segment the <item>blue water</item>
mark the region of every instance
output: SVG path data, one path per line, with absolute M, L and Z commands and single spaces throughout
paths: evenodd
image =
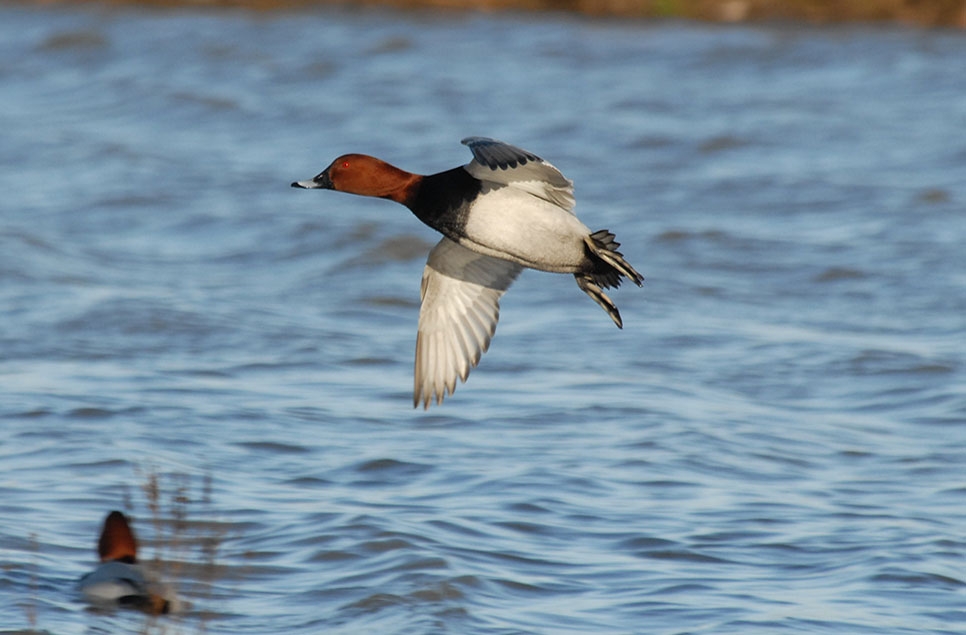
M 966 624 L 966 240 L 966 38 L 959 32 L 863 27 L 733 27 L 580 19 L 560 14 L 493 14 L 339 9 L 274 13 L 0 4 L 0 628 L 70 633 L 716 633 L 962 633 Z M 470 160 L 459 140 L 471 134 L 498 137 L 545 156 L 576 182 L 579 215 L 592 229 L 611 228 L 646 283 L 613 292 L 626 326 L 621 330 L 565 276 L 526 272 L 505 297 L 498 332 L 481 365 L 441 408 L 411 409 L 412 365 L 421 270 L 436 236 L 403 208 L 385 201 L 290 189 L 345 151 L 369 152 L 415 172 L 437 172 Z M 132 514 L 144 551 L 191 606 L 175 618 L 90 610 L 73 592 L 74 581 L 93 566 L 100 521 L 115 507 Z

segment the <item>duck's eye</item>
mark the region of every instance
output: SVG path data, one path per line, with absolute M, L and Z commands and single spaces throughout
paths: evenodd
M 349 168 L 350 166 L 350 162 L 346 160 L 341 163 L 341 167 L 344 168 Z

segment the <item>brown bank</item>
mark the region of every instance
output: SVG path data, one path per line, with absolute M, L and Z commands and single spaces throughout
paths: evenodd
M 348 0 L 102 0 L 103 4 L 137 4 L 159 6 L 243 7 L 260 10 L 288 9 L 325 5 L 380 5 L 412 8 L 427 7 L 480 10 L 564 11 L 588 15 L 645 18 L 679 18 L 718 22 L 801 21 L 820 24 L 844 22 L 888 22 L 933 27 L 966 28 L 966 0 Z M 43 4 L 67 4 L 67 0 L 38 0 Z

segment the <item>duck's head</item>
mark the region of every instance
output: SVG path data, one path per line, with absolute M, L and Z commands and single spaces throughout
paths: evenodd
M 411 188 L 420 177 L 397 168 L 386 162 L 374 157 L 362 154 L 346 154 L 337 158 L 324 170 L 310 180 L 292 182 L 291 187 L 306 189 L 327 189 L 359 195 L 386 198 L 401 202 L 405 201 Z
M 113 511 L 106 517 L 98 545 L 98 552 L 102 562 L 115 561 L 125 562 L 129 564 L 135 564 L 137 557 L 137 541 L 125 515 L 119 511 Z

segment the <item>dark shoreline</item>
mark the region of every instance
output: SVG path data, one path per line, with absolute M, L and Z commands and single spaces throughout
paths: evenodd
M 316 6 L 389 6 L 397 8 L 442 8 L 458 10 L 495 11 L 509 10 L 567 12 L 590 16 L 647 19 L 675 18 L 710 22 L 753 23 L 776 21 L 789 21 L 813 24 L 860 23 L 889 23 L 931 27 L 950 27 L 966 29 L 966 0 L 649 0 L 358 0 L 351 2 L 336 0 L 99 0 L 104 5 L 139 5 L 161 7 L 237 7 L 263 11 L 306 8 Z M 68 4 L 68 0 L 35 0 L 36 4 L 54 5 Z

